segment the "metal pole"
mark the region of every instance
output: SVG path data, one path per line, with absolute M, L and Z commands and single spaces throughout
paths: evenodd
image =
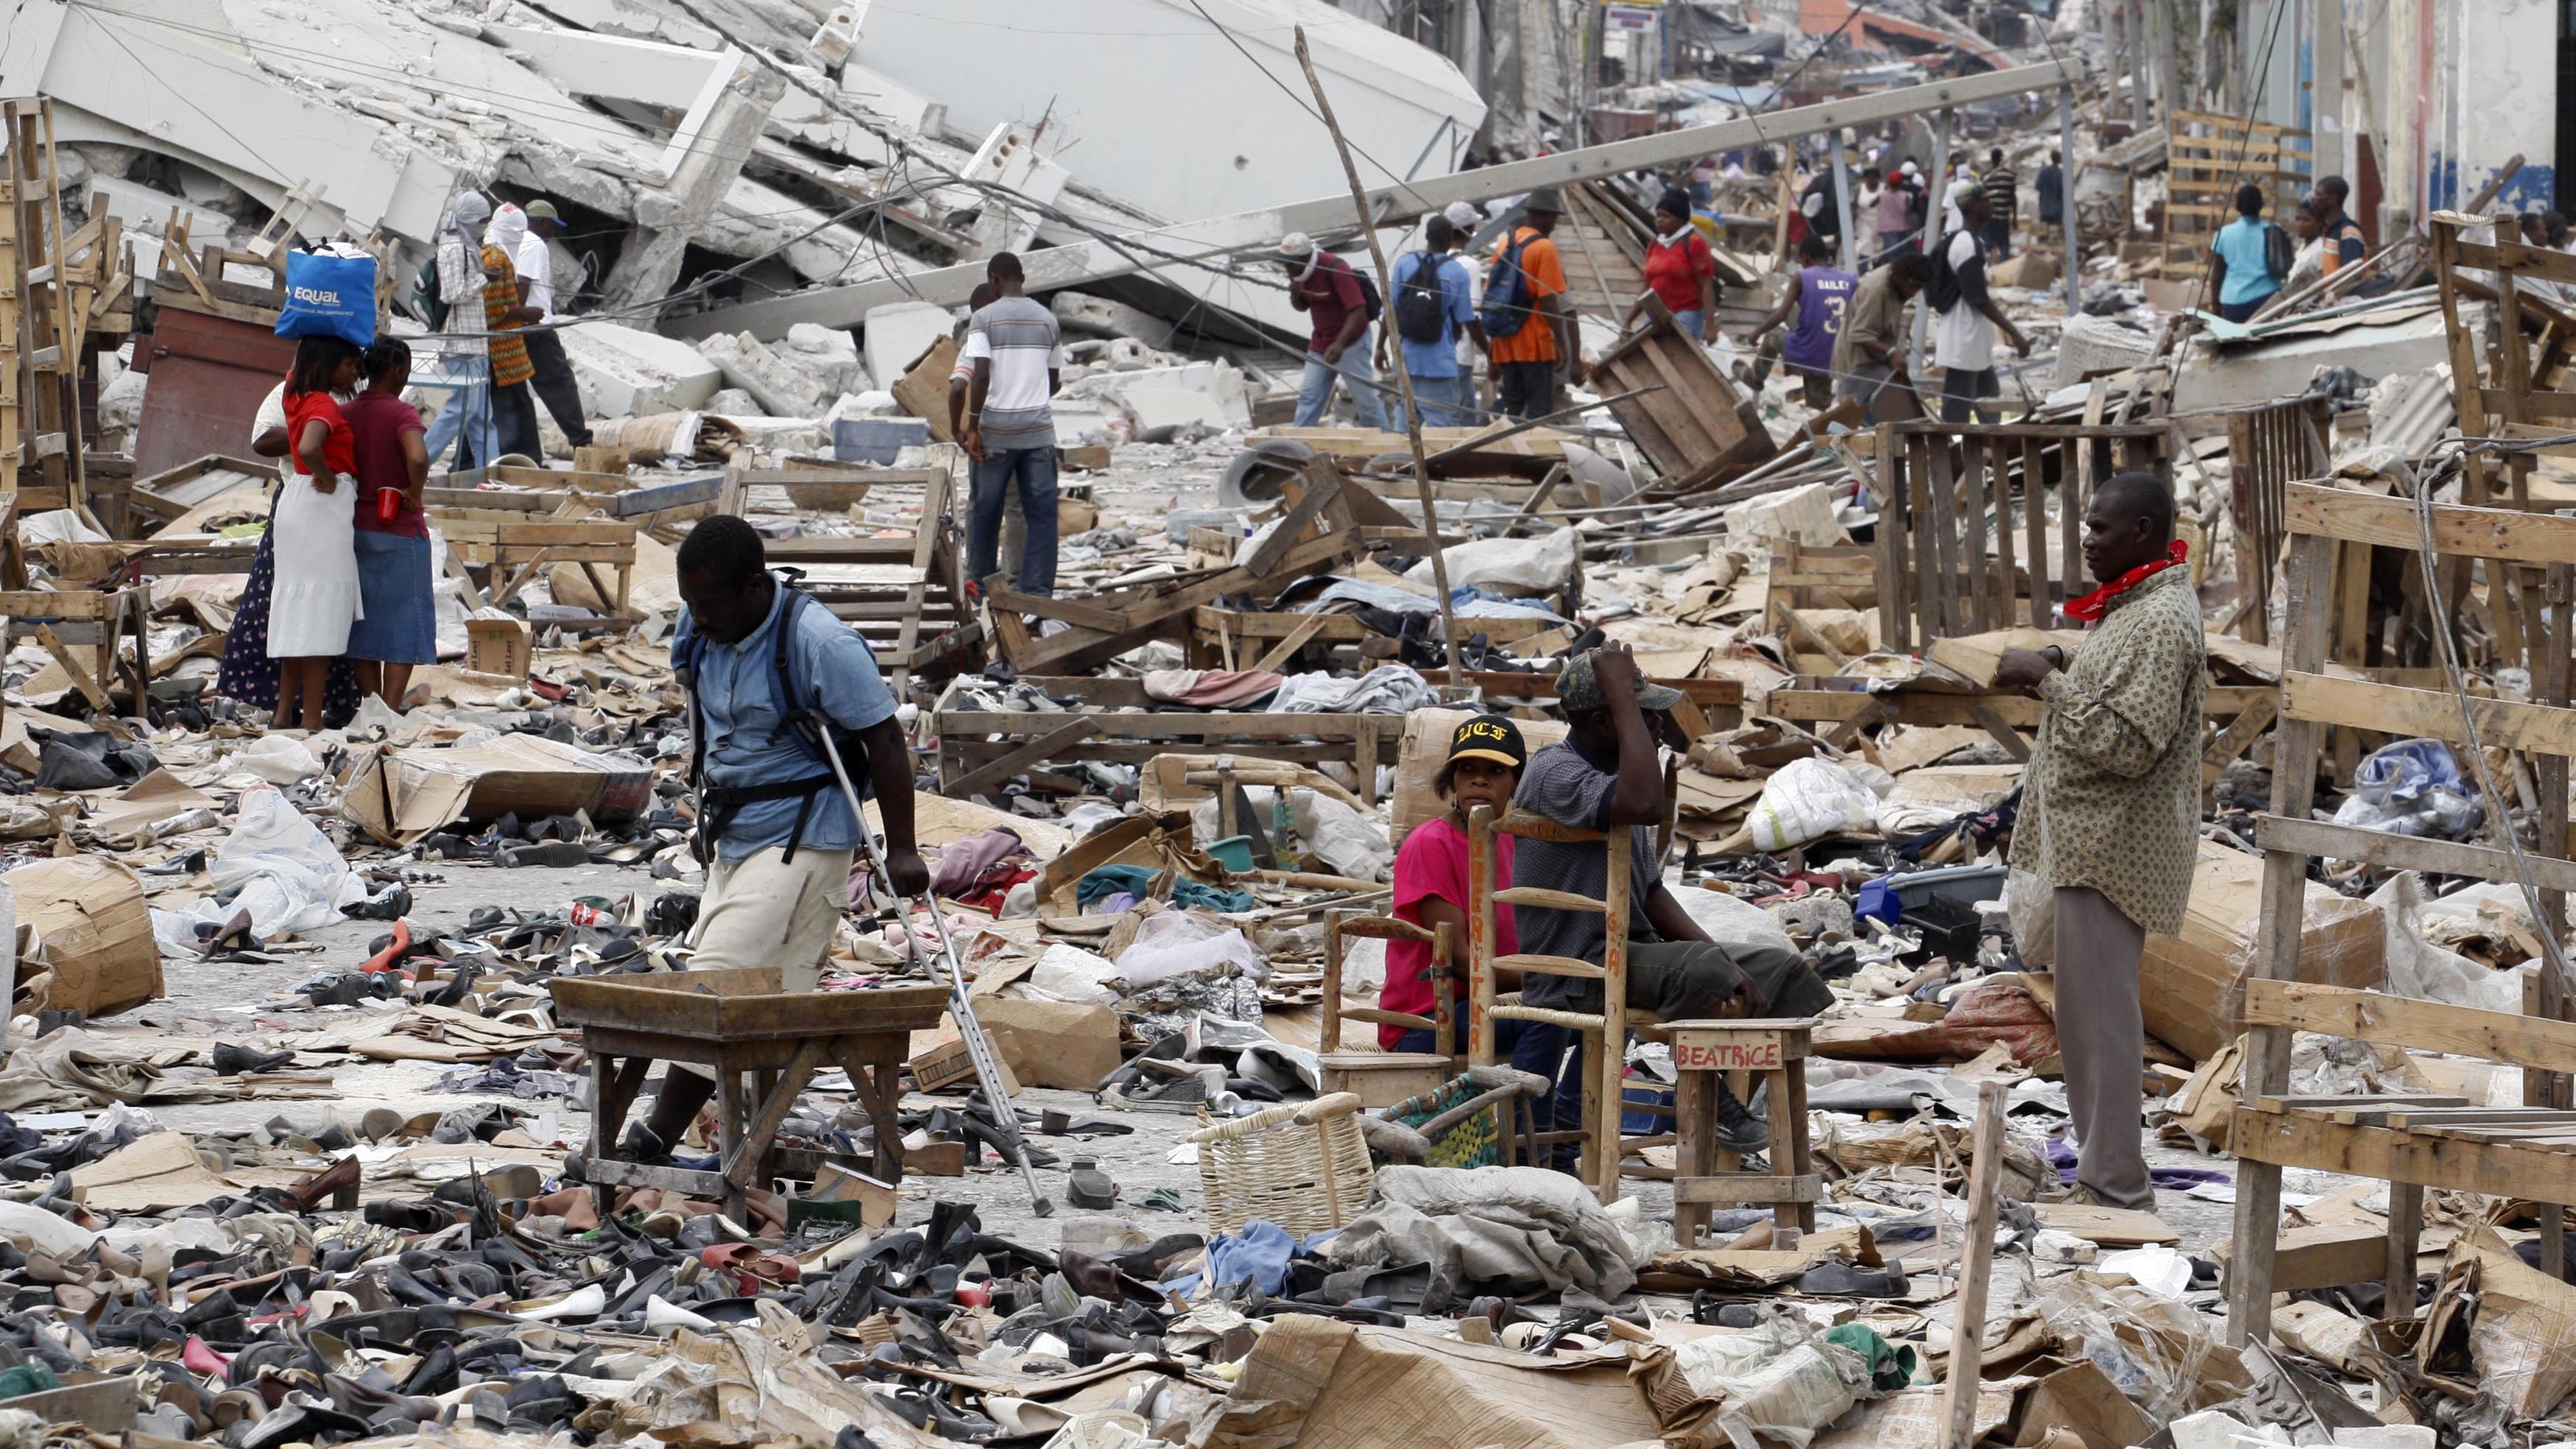
M 1441 532 L 1409 367 L 1399 337 L 1389 351 L 1397 381 L 1406 437 L 1414 465 L 1426 547 L 1431 561 L 1445 640 L 1449 683 L 1463 688 L 1464 679 Z M 1303 26 L 1294 29 L 1295 51 L 1345 171 L 1360 231 L 1367 242 L 1382 298 L 1396 297 L 1392 276 L 1350 150 L 1311 59 Z M 1543 313 L 1524 325 L 1553 325 Z M 1374 781 L 1362 783 L 1365 791 L 1374 791 Z
M 1936 113 L 1933 167 L 1928 177 L 1926 214 L 1920 244 L 1926 259 L 1933 259 L 1941 239 L 1945 200 L 1951 183 L 1949 154 L 1953 112 L 1945 107 Z M 1918 377 L 1930 327 L 1929 305 L 1918 305 L 1915 311 L 1911 354 Z
M 2076 203 L 2074 133 L 2074 92 L 2072 84 L 2059 87 L 2059 147 L 2061 178 L 2061 216 L 2065 254 L 2063 268 L 2069 317 L 2075 316 L 2081 307 L 2079 231 Z
M 1831 153 L 1840 235 L 1840 264 L 1845 271 L 1857 271 L 1857 246 L 1855 234 L 1849 168 L 1842 133 L 1838 130 L 1826 133 Z

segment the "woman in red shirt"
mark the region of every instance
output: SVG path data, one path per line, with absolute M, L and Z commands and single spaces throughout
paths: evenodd
M 1680 326 L 1695 339 L 1704 340 L 1718 300 L 1713 252 L 1693 221 L 1689 195 L 1677 187 L 1665 190 L 1652 215 L 1658 236 L 1648 245 L 1643 266 L 1644 279 L 1651 293 L 1662 301 Z M 1634 326 L 1645 304 L 1642 293 L 1623 319 L 1622 330 Z
M 352 543 L 354 487 L 349 478 L 355 467 L 352 431 L 333 394 L 346 394 L 356 386 L 360 349 L 337 337 L 318 336 L 301 339 L 285 396 L 290 452 L 298 471 L 284 483 L 273 518 L 275 579 L 268 623 L 268 654 L 282 665 L 276 724 L 314 731 L 323 728 L 324 696 L 330 662 L 343 653 L 361 608 L 358 571 Z

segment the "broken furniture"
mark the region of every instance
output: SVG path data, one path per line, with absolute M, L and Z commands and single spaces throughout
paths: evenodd
M 2265 644 L 2269 638 L 2268 605 L 2283 537 L 2281 517 L 2285 490 L 2292 482 L 2324 476 L 2331 471 L 2332 404 L 2323 396 L 2307 395 L 2227 411 L 2229 506 L 2239 598 L 2235 632 L 2248 641 Z M 2361 601 L 2367 603 L 2368 573 L 2366 567 L 2358 572 Z
M 1646 298 L 1646 322 L 1611 346 L 1592 367 L 1593 386 L 1608 392 L 1634 395 L 1611 401 L 1608 409 L 1660 475 L 1644 497 L 1661 502 L 1716 487 L 1771 459 L 1779 451 L 1754 406 L 1721 372 L 1703 345 L 1681 329 L 1659 298 Z
M 766 551 L 770 565 L 804 571 L 803 587 L 836 616 L 866 638 L 899 691 L 911 675 L 971 641 L 975 614 L 966 599 L 963 559 L 948 518 L 950 491 L 945 469 L 917 470 L 846 470 L 818 475 L 836 486 L 844 473 L 917 473 L 925 486 L 922 515 L 913 537 L 801 537 L 768 541 Z M 743 476 L 766 481 L 781 474 L 765 472 Z M 782 485 L 801 503 L 799 485 Z
M 2540 1203 L 2539 1270 L 2554 1280 L 2564 1274 L 2563 1203 L 2576 1176 L 2576 1111 L 2569 1110 L 2569 1073 L 2576 1072 L 2576 1032 L 2558 959 L 2576 866 L 2568 861 L 2569 757 L 2576 754 L 2576 711 L 2568 708 L 2576 628 L 2568 610 L 2576 589 L 2576 519 L 2506 509 L 2434 504 L 2311 485 L 2293 485 L 2285 498 L 2287 631 L 2270 811 L 2256 822 L 2265 858 L 2265 893 L 2255 974 L 2245 982 L 2246 1054 L 2230 1145 L 2240 1158 L 2229 1328 L 2231 1342 L 2262 1341 L 2268 1330 L 2283 1166 L 2320 1168 L 2388 1180 L 2391 1304 L 2412 1305 L 2414 1244 L 2425 1185 Z M 2301 982 L 2301 893 L 2317 856 L 2494 881 L 2535 883 L 2537 928 L 2550 933 L 2532 1013 L 2522 1016 Z M 2418 688 L 2324 674 L 2327 629 L 2318 601 L 2331 595 L 2338 542 L 2402 550 L 2407 568 L 2421 575 L 2426 528 L 2444 564 L 2485 562 L 2543 570 L 2548 608 L 2533 610 L 2531 701 L 2461 697 L 2447 687 Z M 2533 781 L 2535 839 L 2528 854 L 2313 820 L 2322 727 L 2332 724 L 2440 740 L 2472 758 L 2480 747 L 2515 753 L 2497 772 Z M 2287 1096 L 2293 1033 L 2301 1030 L 2457 1053 L 2523 1066 L 2525 1110 L 2444 1108 L 2401 1102 Z
M 966 681 L 951 682 L 934 706 L 932 727 L 938 737 L 941 793 L 958 799 L 989 791 L 1011 776 L 1039 771 L 1050 761 L 1144 764 L 1166 753 L 1206 754 L 1220 751 L 1270 761 L 1308 765 L 1337 761 L 1354 767 L 1363 803 L 1374 804 L 1377 764 L 1394 760 L 1407 720 L 1399 714 L 1275 713 L 1259 710 L 1199 710 L 1164 706 L 1147 695 L 1140 681 L 1131 678 L 1048 675 L 1020 679 L 1071 707 L 1060 713 L 978 709 Z M 1070 777 L 1056 774 L 1040 782 L 1069 792 L 1080 788 Z
M 1595 829 L 1572 827 L 1517 810 L 1498 818 L 1489 807 L 1478 806 L 1469 814 L 1471 1062 L 1488 1068 L 1496 1063 L 1498 1021 L 1511 1020 L 1578 1031 L 1584 1055 L 1579 1130 L 1535 1133 L 1536 1146 L 1578 1140 L 1582 1153 L 1577 1173 L 1604 1206 L 1618 1199 L 1622 1158 L 1629 1148 L 1670 1143 L 1670 1137 L 1622 1142 L 1626 1043 L 1632 1026 L 1653 1024 L 1652 1013 L 1632 1012 L 1625 1000 L 1630 921 L 1632 856 L 1627 825 Z M 1567 844 L 1600 843 L 1606 852 L 1606 873 L 1602 899 L 1539 887 L 1495 886 L 1501 834 Z M 1604 917 L 1603 962 L 1597 965 L 1574 958 L 1532 953 L 1497 954 L 1497 905 L 1599 913 Z M 1496 995 L 1497 970 L 1602 982 L 1603 1006 L 1599 1012 L 1567 1011 L 1523 1004 L 1521 993 Z
M 2081 525 L 2095 486 L 2115 473 L 2136 470 L 2167 476 L 2173 430 L 2170 424 L 1952 424 L 1926 421 L 1878 426 L 1878 606 L 1883 647 L 1909 652 L 1939 638 L 2028 624 L 2035 628 L 2053 628 L 2058 606 L 2091 590 L 2081 551 Z M 2045 502 L 2054 483 L 2058 515 L 2052 528 Z
M 65 507 L 87 514 L 82 484 L 84 447 L 78 390 L 87 307 L 75 308 L 75 288 L 66 272 L 73 259 L 63 227 L 51 100 L 21 98 L 0 101 L 0 153 L 7 161 L 0 173 L 0 492 L 15 494 L 18 517 Z M 15 526 L 7 532 L 8 583 L 24 587 Z M 92 242 L 90 273 L 98 272 L 99 247 Z
M 1374 1183 L 1374 1167 L 1358 1119 L 1363 1108 L 1360 1097 L 1346 1092 L 1325 1094 L 1305 1103 L 1285 1103 L 1193 1131 L 1186 1140 L 1197 1147 L 1205 1210 L 1213 1231 L 1239 1234 L 1253 1218 L 1267 1219 L 1298 1238 L 1343 1227 L 1364 1210 Z
M 1286 512 L 1230 566 L 1071 599 L 1035 597 L 1017 592 L 1003 572 L 983 581 L 987 622 L 1000 653 L 1022 676 L 1089 669 L 1154 638 L 1179 636 L 1191 611 L 1239 595 L 1263 600 L 1361 550 L 1359 523 L 1343 479 L 1330 462 L 1318 456 L 1294 470 L 1278 470 Z M 1061 621 L 1071 628 L 1040 636 L 1021 618 L 1024 614 Z
M 446 539 L 452 556 L 467 567 L 486 569 L 490 608 L 503 608 L 544 567 L 556 564 L 576 564 L 598 598 L 608 606 L 604 617 L 613 622 L 635 622 L 628 605 L 638 528 L 633 523 L 597 518 L 537 518 L 509 509 L 432 507 L 427 511 L 431 521 Z M 598 572 L 602 566 L 614 572 L 614 586 Z
M 591 1063 L 592 1138 L 583 1155 L 566 1161 L 564 1177 L 593 1186 L 603 1218 L 610 1214 L 616 1187 L 655 1187 L 724 1201 L 736 1221 L 746 1221 L 747 1192 L 764 1185 L 776 1134 L 817 1072 L 836 1065 L 846 1072 L 855 1102 L 874 1124 L 873 1176 L 889 1183 L 899 1179 L 904 1154 L 896 1111 L 911 1032 L 938 1026 L 949 994 L 937 985 L 897 986 L 823 993 L 784 992 L 779 968 L 764 967 L 548 980 L 559 1024 L 579 1028 Z M 712 1069 L 720 1128 L 721 1169 L 710 1171 L 633 1164 L 612 1158 L 625 1120 L 655 1059 Z
M 1384 1108 L 1435 1090 L 1464 1065 L 1464 1051 L 1404 1052 L 1371 1049 L 1345 1052 L 1340 1042 L 1343 1020 L 1432 1032 L 1437 1045 L 1454 1048 L 1454 984 L 1445 965 L 1451 950 L 1451 931 L 1447 924 L 1429 928 L 1391 916 L 1328 911 L 1326 921 L 1318 1069 L 1322 1093 L 1351 1091 L 1369 1108 Z M 1435 1002 L 1432 1016 L 1376 1008 L 1344 1007 L 1342 993 L 1346 941 L 1353 937 L 1422 943 L 1431 947 L 1432 965 L 1425 973 L 1432 980 Z
M 36 640 L 68 675 L 72 685 L 95 712 L 110 719 L 118 715 L 110 700 L 112 681 L 122 677 L 138 715 L 149 692 L 151 663 L 147 627 L 151 591 L 140 586 L 111 590 L 16 590 L 0 592 L 0 629 L 11 646 L 26 639 Z M 118 647 L 130 637 L 134 652 L 130 661 Z M 88 660 L 73 651 L 88 651 Z
M 1814 1231 L 1822 1185 L 1809 1142 L 1805 1065 L 1816 1018 L 1666 1022 L 1676 1079 L 1676 1170 L 1672 1181 L 1676 1241 L 1686 1249 L 1708 1225 L 1712 1205 L 1771 1205 L 1775 1211 L 1774 1248 L 1793 1247 L 1799 1231 Z M 1769 1153 L 1767 1171 L 1745 1171 L 1740 1155 L 1717 1146 L 1716 1134 L 1720 1076 L 1739 1102 L 1752 1102 L 1756 1077 L 1768 1088 Z
M 2024 692 L 1980 687 L 1934 676 L 1921 676 L 1895 683 L 1855 676 L 1797 676 L 1780 679 L 1762 701 L 1761 713 L 1820 733 L 1838 747 L 1847 747 L 1862 732 L 1882 724 L 1910 726 L 1973 726 L 1985 729 L 2016 761 L 2027 758 L 2030 746 L 2021 733 L 2036 734 L 2044 711 L 2041 703 Z M 2205 691 L 2204 718 L 2223 727 L 2205 747 L 2204 766 L 2214 771 L 2245 752 L 2272 719 L 2277 692 L 2271 688 L 2214 684 Z M 2252 729 L 2234 728 L 2250 718 L 2258 722 Z
M 1238 610 L 1209 605 L 1192 610 L 1187 659 L 1190 668 L 1284 670 L 1309 645 L 1352 646 L 1371 658 L 1371 644 L 1391 646 L 1394 640 L 1371 627 L 1357 613 L 1309 613 Z M 1520 616 L 1460 616 L 1461 637 L 1484 633 L 1490 643 L 1501 647 L 1562 626 L 1558 621 L 1531 614 Z M 1436 613 L 1416 616 L 1426 621 L 1422 639 L 1437 640 L 1439 622 Z

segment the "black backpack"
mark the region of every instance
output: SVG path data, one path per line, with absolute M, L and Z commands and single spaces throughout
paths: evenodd
M 1414 270 L 1397 283 L 1396 330 L 1404 340 L 1418 344 L 1437 344 L 1447 333 L 1447 310 L 1439 272 L 1444 259 L 1439 254 L 1426 250 L 1413 254 L 1416 264 Z
M 2264 226 L 2265 258 L 2267 273 L 2273 281 L 2285 281 L 2294 267 L 2296 260 L 2296 246 L 2286 231 L 2278 224 L 2266 222 Z
M 1384 313 L 1384 302 L 1371 271 L 1353 268 L 1362 296 L 1364 310 L 1369 321 L 1375 324 Z
M 1932 258 L 1932 273 L 1923 290 L 1924 305 L 1934 314 L 1944 314 L 1958 305 L 1962 297 L 1962 287 L 1949 259 L 1952 242 L 1961 232 L 1954 231 L 1942 235 Z
M 1522 254 L 1529 238 L 1516 238 L 1496 260 L 1489 276 L 1480 313 L 1480 322 L 1488 338 L 1506 338 L 1516 336 L 1527 323 L 1533 310 L 1529 280 L 1521 265 Z
M 440 282 L 436 257 L 434 253 L 416 275 L 414 283 L 414 301 L 427 325 L 433 330 L 444 329 L 450 312 L 450 305 L 440 294 Z

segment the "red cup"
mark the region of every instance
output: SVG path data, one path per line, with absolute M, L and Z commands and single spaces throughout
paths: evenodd
M 380 522 L 392 522 L 398 517 L 403 505 L 403 496 L 399 491 L 391 489 L 380 489 L 376 496 L 376 516 Z

